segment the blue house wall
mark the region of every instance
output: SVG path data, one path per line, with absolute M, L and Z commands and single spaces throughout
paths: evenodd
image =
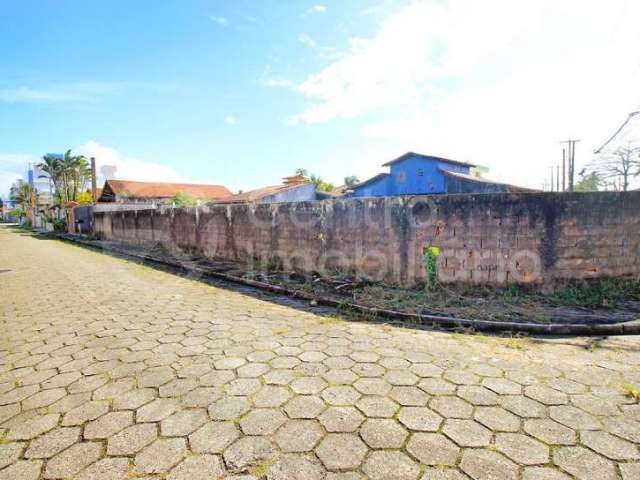
M 277 203 L 290 202 L 309 201 L 316 200 L 316 196 L 315 185 L 311 183 L 302 184 L 297 188 L 293 188 L 267 196 L 261 199 L 259 203 Z
M 447 162 L 437 158 L 418 155 L 408 155 L 407 157 L 390 165 L 390 174 L 369 182 L 364 182 L 363 186 L 355 186 L 351 195 L 355 197 L 397 195 L 434 194 L 447 193 L 447 185 L 442 170 L 466 174 L 470 174 L 470 166 Z

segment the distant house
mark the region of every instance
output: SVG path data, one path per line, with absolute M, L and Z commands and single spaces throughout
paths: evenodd
M 125 203 L 155 203 L 166 204 L 171 203 L 172 198 L 179 192 L 195 198 L 211 201 L 215 201 L 230 197 L 233 195 L 226 187 L 219 185 L 207 185 L 174 183 L 144 182 L 110 179 L 105 181 L 102 191 L 98 198 L 98 202 L 102 203 L 106 202 Z
M 390 167 L 390 172 L 377 175 L 352 187 L 349 196 L 356 197 L 429 194 L 461 193 L 491 193 L 513 191 L 526 191 L 526 189 L 488 180 L 472 175 L 472 170 L 476 165 L 455 160 L 409 152 L 383 165 Z
M 315 187 L 309 180 L 302 176 L 293 176 L 291 177 L 284 177 L 282 185 L 269 186 L 253 190 L 240 193 L 217 201 L 216 203 L 274 203 L 285 202 L 308 201 L 317 199 Z

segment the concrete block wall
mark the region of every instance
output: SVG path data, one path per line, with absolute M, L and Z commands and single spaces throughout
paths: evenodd
M 159 244 L 168 249 L 176 248 L 213 258 L 328 274 L 337 269 L 375 280 L 408 286 L 423 282 L 426 278 L 425 249 L 436 247 L 438 278 L 442 282 L 502 285 L 513 283 L 549 285 L 559 280 L 619 276 L 640 273 L 640 192 L 598 192 L 594 193 L 537 193 L 417 196 L 358 198 L 276 204 L 208 205 L 195 208 L 115 211 L 96 212 L 94 222 L 95 233 L 106 239 L 152 246 Z

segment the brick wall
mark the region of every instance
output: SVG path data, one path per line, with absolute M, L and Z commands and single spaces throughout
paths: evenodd
M 640 274 L 640 192 L 603 193 L 536 193 L 385 197 L 260 205 L 209 205 L 196 208 L 95 212 L 94 229 L 103 238 L 151 246 L 160 244 L 169 249 L 178 248 L 213 258 L 274 265 L 287 269 L 328 273 L 336 269 L 351 271 L 361 276 L 396 284 L 411 285 L 424 281 L 426 273 L 424 254 L 426 248 L 437 247 L 438 278 L 444 282 L 500 284 L 513 283 L 553 284 L 555 280 Z

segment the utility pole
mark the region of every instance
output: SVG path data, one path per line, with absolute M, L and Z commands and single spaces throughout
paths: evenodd
M 564 192 L 566 189 L 566 150 L 567 149 L 563 148 L 562 165 L 562 191 Z
M 556 166 L 556 191 L 560 192 L 560 166 Z
M 92 202 L 94 205 L 97 201 L 96 194 L 97 196 L 96 165 L 95 158 L 91 156 L 90 160 L 91 168 L 91 172 L 92 194 Z
M 550 168 L 550 191 L 553 192 L 554 190 L 554 168 L 552 165 Z
M 568 191 L 573 192 L 574 188 L 574 183 L 575 161 L 575 144 L 581 140 L 578 139 L 569 139 L 560 143 L 567 143 L 568 147 L 567 157 L 568 167 Z

